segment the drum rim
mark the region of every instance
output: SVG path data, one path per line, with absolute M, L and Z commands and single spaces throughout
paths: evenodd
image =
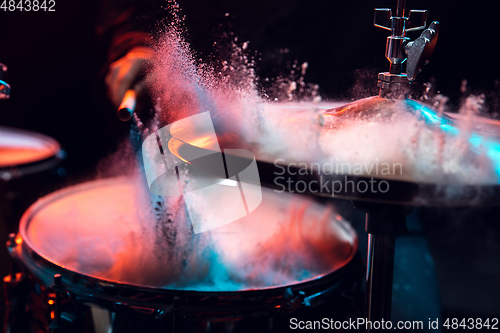
M 96 188 L 96 185 L 105 186 L 108 184 L 126 183 L 131 181 L 124 177 L 112 177 L 114 178 L 101 179 L 82 183 L 59 190 L 41 198 L 31 205 L 22 216 L 19 225 L 19 231 L 16 237 L 16 244 L 15 248 L 10 249 L 11 254 L 27 266 L 30 264 L 39 268 L 42 266 L 48 266 L 68 277 L 78 277 L 78 280 L 85 280 L 87 284 L 99 286 L 105 289 L 107 287 L 122 288 L 136 291 L 140 291 L 169 295 L 173 294 L 184 295 L 225 295 L 229 296 L 233 295 L 250 294 L 265 291 L 282 291 L 291 288 L 301 288 L 306 285 L 320 283 L 335 275 L 341 275 L 340 272 L 352 262 L 357 253 L 359 240 L 357 235 L 353 228 L 345 222 L 334 219 L 341 227 L 347 230 L 352 237 L 353 241 L 351 248 L 351 253 L 346 258 L 341 266 L 334 270 L 328 272 L 299 282 L 276 286 L 254 289 L 247 289 L 236 291 L 204 291 L 181 289 L 162 288 L 112 281 L 68 269 L 45 257 L 39 254 L 34 248 L 26 234 L 28 229 L 29 224 L 33 216 L 48 204 L 71 193 L 83 191 L 92 188 Z M 44 280 L 40 276 L 32 271 L 33 267 L 28 268 L 37 278 Z M 46 285 L 50 285 L 52 281 L 44 281 Z
M 59 142 L 51 137 L 44 134 L 28 130 L 4 126 L 0 126 L 0 131 L 12 132 L 36 139 L 41 141 L 48 146 L 51 154 L 44 158 L 25 163 L 15 164 L 0 166 L 0 174 L 3 178 L 3 173 L 10 173 L 11 178 L 18 178 L 22 176 L 34 173 L 51 168 L 59 163 L 62 159 L 60 155 L 62 150 Z
M 15 247 L 9 249 L 11 256 L 28 270 L 33 276 L 33 281 L 44 287 L 53 287 L 53 277 L 47 272 L 47 268 L 55 268 L 54 273 L 60 274 L 63 286 L 73 300 L 86 305 L 101 307 L 113 312 L 117 312 L 126 307 L 144 313 L 162 315 L 167 313 L 178 314 L 201 321 L 238 320 L 242 318 L 278 314 L 286 314 L 305 306 L 314 307 L 323 303 L 325 297 L 340 297 L 349 288 L 358 285 L 362 277 L 361 264 L 358 253 L 341 268 L 315 280 L 272 289 L 249 289 L 242 291 L 215 292 L 211 291 L 195 291 L 138 287 L 117 283 L 109 285 L 104 281 L 70 271 L 46 261 L 37 265 L 34 258 L 30 257 L 30 261 L 26 260 L 27 252 L 32 251 L 22 241 Z M 40 272 L 35 274 L 34 269 Z
M 485 124 L 489 124 L 495 126 L 500 126 L 500 120 L 484 117 L 476 115 L 471 115 L 471 116 L 459 113 L 453 112 L 444 112 L 446 115 L 454 119 L 459 120 L 465 120 L 469 119 L 473 122 L 476 122 Z

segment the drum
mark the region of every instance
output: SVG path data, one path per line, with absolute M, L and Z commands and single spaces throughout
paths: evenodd
M 53 190 L 56 180 L 60 178 L 58 174 L 58 166 L 65 153 L 61 149 L 59 144 L 53 139 L 44 135 L 29 131 L 0 126 L 0 241 L 3 245 L 8 240 L 8 234 L 18 230 L 18 222 L 22 214 L 38 197 L 46 194 Z M 0 250 L 0 276 L 3 277 L 8 274 L 9 257 L 4 247 Z M 4 313 L 4 302 L 3 297 L 0 301 L 0 315 Z
M 304 308 L 315 307 L 342 297 L 348 290 L 361 285 L 362 267 L 357 259 L 357 236 L 353 229 L 330 209 L 309 199 L 262 188 L 262 204 L 240 220 L 203 233 L 184 232 L 176 232 L 174 246 L 170 246 L 159 222 L 154 217 L 155 211 L 146 204 L 149 194 L 135 180 L 116 178 L 89 182 L 60 190 L 37 201 L 23 215 L 17 236 L 9 241 L 9 250 L 20 270 L 6 279 L 10 307 L 10 325 L 30 325 L 34 331 L 48 331 L 57 328 L 62 332 L 84 332 L 86 327 L 83 323 L 92 311 L 94 330 L 110 332 L 164 331 L 171 327 L 180 332 L 195 331 L 194 326 L 215 327 L 217 322 L 233 322 L 247 318 L 280 316 Z M 182 199 L 166 199 L 168 223 L 190 225 L 182 206 Z M 344 308 L 327 308 L 331 315 L 343 312 Z
M 0 221 L 4 224 L 10 224 L 7 228 L 11 232 L 17 231 L 17 223 L 22 213 L 41 193 L 36 193 L 41 186 L 41 181 L 47 183 L 47 179 L 43 179 L 45 175 L 43 173 L 50 170 L 56 172 L 55 168 L 63 157 L 65 153 L 61 149 L 59 143 L 50 137 L 34 132 L 0 126 Z M 32 199 L 31 203 L 28 199 Z
M 7 181 L 13 178 L 18 178 L 24 175 L 35 173 L 54 166 L 61 148 L 58 143 L 51 138 L 44 135 L 29 131 L 5 127 L 0 127 L 0 178 Z

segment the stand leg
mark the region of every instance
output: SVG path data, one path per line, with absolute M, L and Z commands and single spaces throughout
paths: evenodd
M 377 321 L 377 322 L 386 321 L 391 319 L 392 290 L 395 246 L 395 236 L 383 235 L 377 235 L 369 234 L 366 283 L 365 306 L 365 316 L 367 320 L 372 322 Z M 366 331 L 370 332 L 370 328 Z
M 367 332 L 382 332 L 386 331 L 384 322 L 391 320 L 392 291 L 394 264 L 395 242 L 395 236 L 406 232 L 406 215 L 412 212 L 413 207 L 395 206 L 362 202 L 353 202 L 356 209 L 359 209 L 366 212 L 366 220 L 365 229 L 369 234 L 366 278 L 365 311 L 365 317 L 367 321 Z M 368 321 L 372 323 L 371 329 Z

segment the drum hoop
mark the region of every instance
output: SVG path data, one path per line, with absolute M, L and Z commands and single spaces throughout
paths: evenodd
M 314 279 L 301 281 L 297 283 L 282 286 L 236 291 L 201 291 L 159 288 L 129 284 L 105 280 L 73 271 L 49 261 L 37 253 L 22 241 L 16 247 L 9 249 L 11 256 L 29 270 L 34 276 L 37 281 L 46 287 L 51 287 L 53 282 L 53 275 L 47 272 L 48 267 L 55 274 L 61 274 L 63 283 L 71 292 L 80 294 L 80 299 L 84 295 L 89 297 L 89 302 L 93 303 L 96 299 L 133 306 L 143 306 L 146 299 L 153 298 L 158 301 L 151 302 L 159 306 L 165 303 L 160 300 L 178 296 L 183 297 L 193 296 L 203 298 L 212 297 L 225 298 L 262 297 L 266 292 L 266 296 L 282 296 L 291 291 L 302 291 L 311 289 L 332 287 L 332 283 L 339 283 L 348 276 L 351 276 L 356 267 L 356 254 L 343 266 L 336 270 Z M 124 293 L 130 295 L 135 294 L 141 296 L 132 298 L 120 295 Z M 290 296 L 298 296 L 293 292 Z
M 350 253 L 342 266 L 325 274 L 295 283 L 279 286 L 254 289 L 247 289 L 239 291 L 203 291 L 159 288 L 112 281 L 70 270 L 37 253 L 26 234 L 31 218 L 49 203 L 73 193 L 84 191 L 96 187 L 96 183 L 102 186 L 128 181 L 125 177 L 120 177 L 83 183 L 50 194 L 40 199 L 28 208 L 21 218 L 15 247 L 9 249 L 10 255 L 28 269 L 42 285 L 49 287 L 53 284 L 53 274 L 61 274 L 63 282 L 69 290 L 77 293 L 83 298 L 88 297 L 88 303 L 95 303 L 99 301 L 109 302 L 114 304 L 118 303 L 141 307 L 146 303 L 154 307 L 160 308 L 165 307 L 165 301 L 170 304 L 173 297 L 218 298 L 218 299 L 231 298 L 249 299 L 253 298 L 272 297 L 283 300 L 283 296 L 289 297 L 299 291 L 330 288 L 334 282 L 338 283 L 352 274 L 355 264 L 353 260 L 357 253 L 358 241 L 356 233 L 347 223 L 335 220 L 353 236 L 353 245 Z

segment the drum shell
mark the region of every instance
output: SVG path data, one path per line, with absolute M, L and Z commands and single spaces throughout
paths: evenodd
M 178 326 L 171 332 L 183 332 L 201 330 L 208 332 L 226 332 L 227 326 L 222 323 L 229 322 L 231 327 L 241 327 L 233 332 L 255 331 L 259 327 L 267 327 L 272 321 L 274 329 L 265 328 L 262 332 L 279 332 L 288 327 L 290 317 L 297 317 L 303 320 L 320 320 L 322 316 L 341 320 L 353 316 L 360 316 L 363 302 L 363 279 L 364 267 L 357 253 L 349 263 L 339 270 L 314 281 L 273 289 L 236 292 L 204 292 L 173 290 L 160 290 L 152 288 L 138 288 L 134 286 L 113 284 L 66 270 L 45 260 L 30 249 L 18 237 L 16 245 L 8 249 L 17 266 L 28 281 L 27 286 L 29 294 L 28 315 L 30 324 L 38 329 L 43 328 L 43 332 L 49 332 L 51 307 L 48 300 L 54 299 L 53 274 L 61 274 L 64 282 L 64 294 L 67 300 L 64 309 L 70 309 L 70 316 L 78 319 L 78 324 L 70 323 L 63 332 L 94 332 L 89 327 L 88 318 L 94 308 L 107 311 L 113 320 L 111 332 L 136 332 L 140 330 L 151 332 L 164 332 L 166 327 Z
M 294 308 L 297 302 L 301 303 L 305 297 L 311 306 L 322 302 L 318 299 L 321 295 L 332 294 L 344 290 L 356 283 L 356 276 L 362 272 L 359 256 L 354 256 L 352 260 L 342 268 L 319 279 L 311 281 L 288 286 L 261 290 L 249 290 L 233 292 L 206 292 L 151 288 L 112 283 L 67 270 L 48 261 L 29 248 L 18 236 L 18 244 L 14 247 L 9 249 L 11 256 L 31 275 L 33 280 L 42 287 L 51 287 L 54 274 L 61 274 L 65 287 L 77 299 L 84 303 L 97 304 L 112 311 L 117 305 L 146 310 L 153 312 L 177 312 L 194 319 L 212 321 L 216 320 L 239 319 L 244 317 L 288 313 L 300 307 Z
M 51 192 L 59 186 L 62 179 L 61 175 L 65 172 L 61 163 L 63 159 L 58 156 L 54 156 L 50 162 L 50 167 L 47 169 L 42 169 L 36 173 L 26 175 L 22 177 L 8 180 L 9 181 L 0 180 L 0 220 L 6 231 L 6 234 L 18 231 L 18 222 L 24 211 L 34 202 L 39 198 L 46 195 Z

